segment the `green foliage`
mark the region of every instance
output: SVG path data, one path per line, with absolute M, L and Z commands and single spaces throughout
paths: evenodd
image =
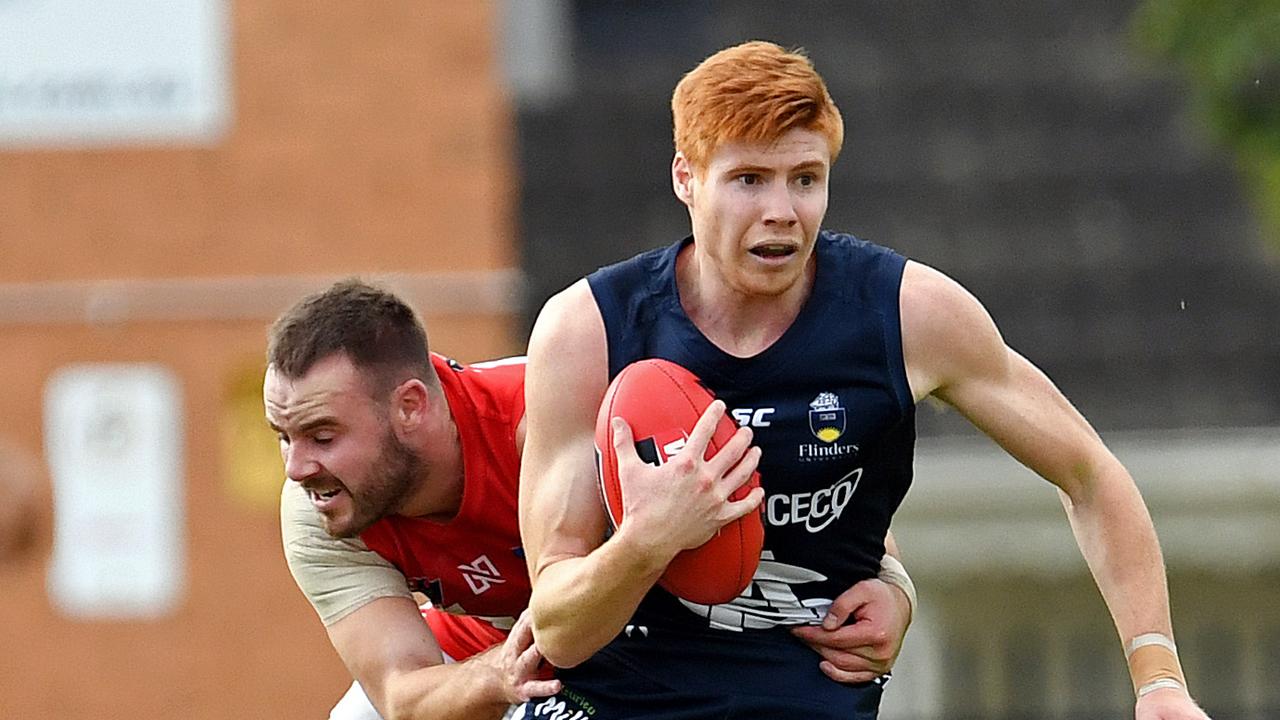
M 1250 184 L 1268 236 L 1280 249 L 1280 0 L 1145 0 L 1134 16 L 1133 29 L 1139 43 L 1158 57 L 1173 62 L 1190 82 L 1194 105 L 1220 140 L 1233 149 Z

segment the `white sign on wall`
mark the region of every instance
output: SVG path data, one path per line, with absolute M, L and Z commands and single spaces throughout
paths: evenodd
M 231 116 L 229 19 L 225 0 L 0 0 L 0 146 L 39 147 L 71 147 L 110 144 L 214 144 L 226 132 Z
M 45 389 L 44 424 L 45 452 L 54 491 L 54 540 L 47 587 L 53 606 L 69 616 L 84 618 L 145 618 L 161 616 L 173 610 L 181 599 L 185 575 L 183 444 L 183 418 L 179 385 L 173 375 L 163 367 L 145 364 L 84 364 L 65 367 L 52 376 Z

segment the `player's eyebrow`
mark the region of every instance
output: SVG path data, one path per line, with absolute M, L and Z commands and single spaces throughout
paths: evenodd
M 791 172 L 802 171 L 823 170 L 826 166 L 822 161 L 814 160 L 810 160 L 801 163 L 791 168 Z
M 751 163 L 743 163 L 728 167 L 724 170 L 724 174 L 731 175 L 746 173 L 752 173 L 763 174 L 775 172 L 775 167 Z M 787 169 L 786 173 L 821 171 L 825 171 L 827 166 L 822 160 L 807 160 Z
M 756 173 L 771 172 L 773 168 L 752 163 L 744 163 L 731 166 L 725 170 L 725 174 L 732 174 L 746 172 L 754 172 Z
M 301 433 L 306 433 L 321 427 L 330 426 L 335 426 L 340 424 L 335 416 L 320 416 L 306 421 L 302 423 L 296 428 L 296 432 Z M 286 432 L 274 422 L 268 419 L 267 423 L 272 430 L 279 433 Z

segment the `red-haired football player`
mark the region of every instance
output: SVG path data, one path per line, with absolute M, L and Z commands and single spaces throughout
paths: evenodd
M 530 338 L 526 394 L 530 422 L 521 479 L 521 527 L 533 581 L 533 632 L 540 651 L 562 671 L 562 693 L 524 706 L 525 717 L 866 719 L 877 717 L 882 683 L 837 684 L 810 661 L 815 625 L 845 621 L 836 599 L 844 588 L 877 574 L 886 530 L 912 479 L 915 404 L 931 395 L 952 405 L 1006 450 L 1060 488 L 1076 535 L 1129 653 L 1138 720 L 1199 720 L 1205 717 L 1187 693 L 1173 647 L 1164 569 L 1152 522 L 1131 477 L 1053 384 L 1028 361 L 1007 347 L 982 304 L 944 274 L 869 242 L 822 229 L 831 167 L 844 142 L 841 116 L 809 58 L 766 42 L 750 42 L 715 53 L 680 80 L 672 99 L 675 147 L 670 179 L 691 217 L 692 236 L 596 272 L 546 302 Z M 649 356 L 674 361 L 702 379 L 716 396 L 678 459 L 655 468 L 636 460 L 625 421 L 614 423 L 623 496 L 632 495 L 617 531 L 605 538 L 592 446 L 597 408 L 610 381 L 627 364 Z M 750 591 L 723 606 L 692 607 L 654 585 L 669 561 L 683 549 L 699 546 L 723 525 L 760 508 L 765 518 L 765 555 Z M 709 460 L 703 460 L 706 441 L 726 405 L 755 419 Z M 740 500 L 727 500 L 758 465 L 762 486 Z
M 267 420 L 279 436 L 288 481 L 282 491 L 281 516 L 285 552 L 296 581 L 318 612 L 337 651 L 372 703 L 357 686 L 332 711 L 334 720 L 378 718 L 374 705 L 388 718 L 501 717 L 510 704 L 556 692 L 560 684 L 537 673 L 540 658 L 523 615 L 531 591 L 517 527 L 517 482 L 525 430 L 523 359 L 464 366 L 428 352 L 426 333 L 412 310 L 391 292 L 349 280 L 303 300 L 279 318 L 270 331 L 264 399 Z M 895 576 L 891 559 L 885 577 L 905 588 L 901 591 L 874 579 L 847 590 L 845 599 L 865 620 L 847 636 L 835 631 L 821 638 L 827 653 L 853 680 L 885 671 L 896 655 L 909 618 L 909 582 Z M 413 591 L 431 600 L 424 624 Z

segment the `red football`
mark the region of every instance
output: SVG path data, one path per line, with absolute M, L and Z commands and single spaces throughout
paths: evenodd
M 680 450 L 703 412 L 715 398 L 690 371 L 668 360 L 644 359 L 626 366 L 614 379 L 606 393 L 598 415 L 595 433 L 599 476 L 607 512 L 615 529 L 623 520 L 622 494 L 612 439 L 611 417 L 621 417 L 629 422 L 640 458 L 659 466 Z M 704 604 L 729 602 L 747 587 L 759 563 L 764 534 L 760 513 L 756 511 L 728 524 L 702 546 L 680 552 L 669 565 L 658 583 L 666 590 L 689 601 Z M 709 458 L 729 441 L 738 428 L 727 412 L 720 420 L 704 457 Z M 758 473 L 753 473 L 752 478 L 730 497 L 739 500 L 760 484 Z

